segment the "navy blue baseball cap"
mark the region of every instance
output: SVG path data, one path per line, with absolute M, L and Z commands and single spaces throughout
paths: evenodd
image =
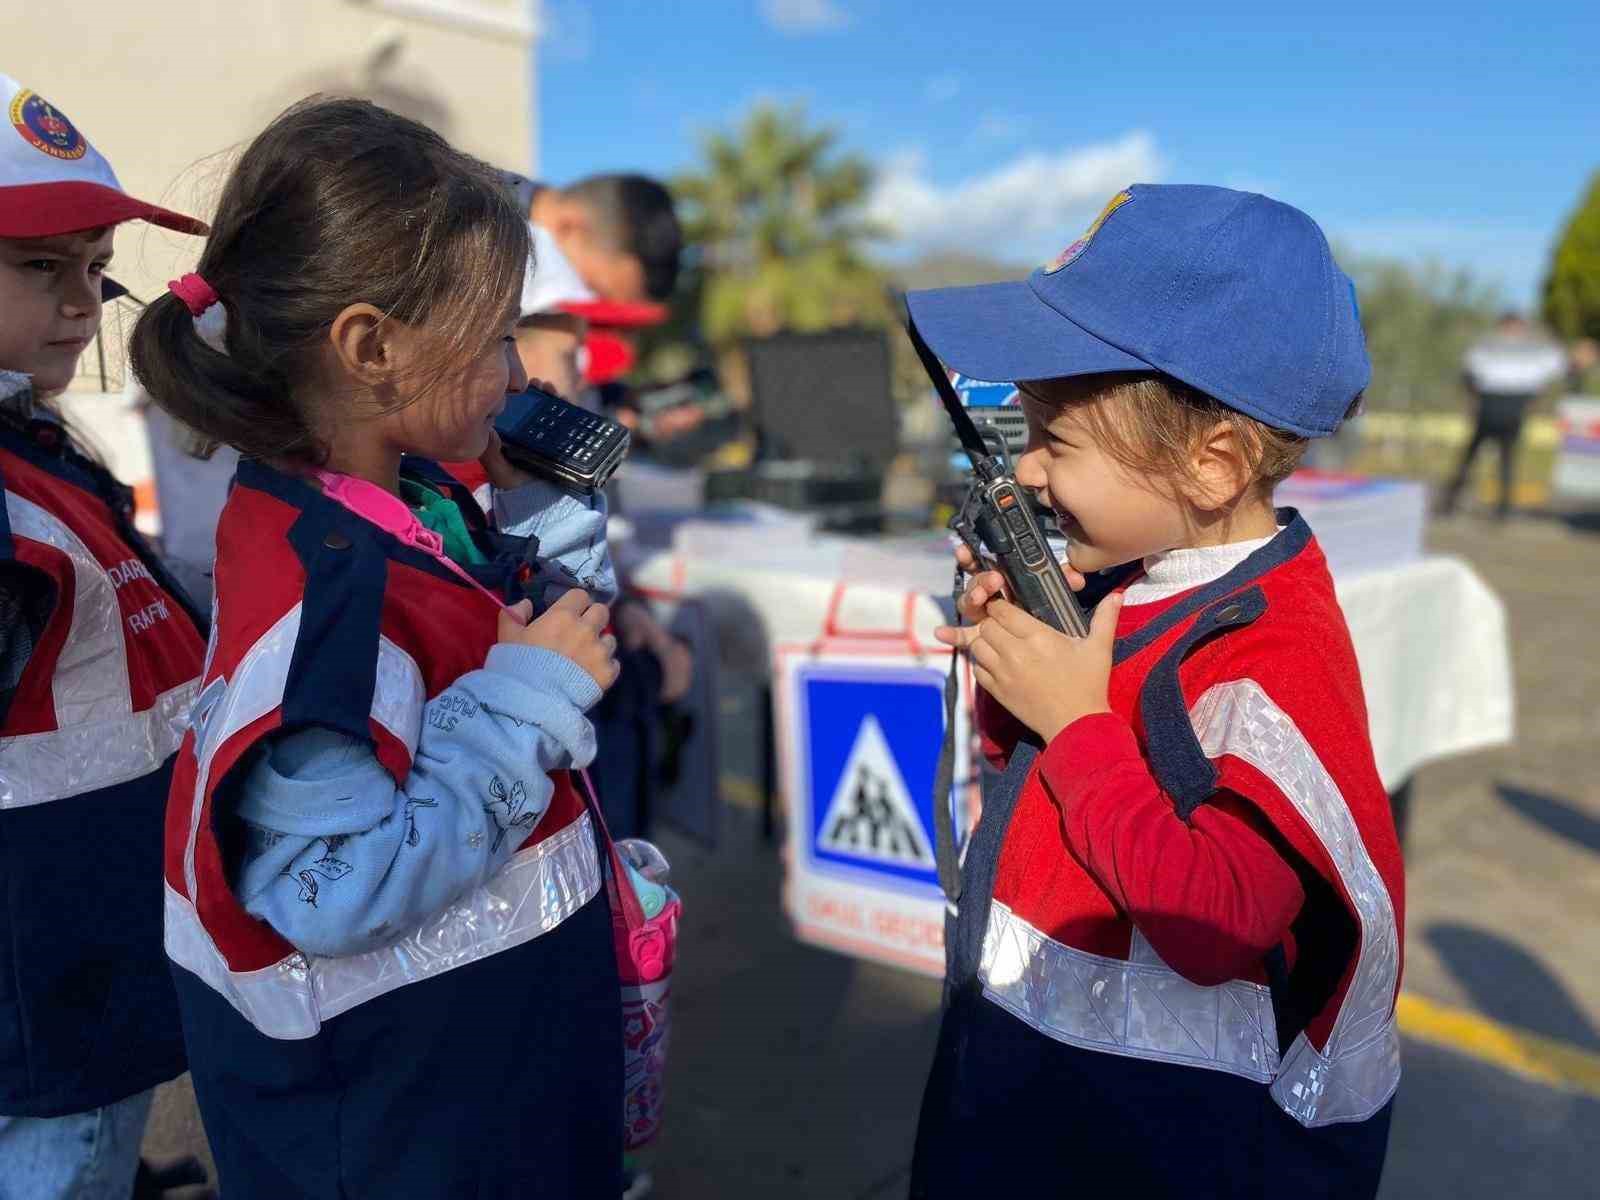
M 1371 377 L 1352 281 L 1336 265 L 1321 229 L 1304 212 L 1264 196 L 1208 186 L 1135 184 L 1114 196 L 1086 234 L 1025 281 L 910 292 L 906 303 L 921 335 L 946 366 L 979 380 L 1022 381 L 1112 372 L 1163 372 L 1272 427 L 1311 437 L 1333 434 Z

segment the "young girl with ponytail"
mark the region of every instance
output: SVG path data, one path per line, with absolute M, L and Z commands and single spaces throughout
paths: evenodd
M 492 422 L 509 395 L 526 387 L 513 339 L 529 249 L 526 223 L 488 170 L 418 124 L 358 100 L 310 100 L 281 115 L 243 153 L 226 187 L 198 268 L 147 309 L 133 335 L 134 370 L 158 404 L 204 438 L 238 448 L 242 462 L 218 528 L 213 631 L 192 728 L 181 749 L 166 826 L 166 931 L 197 1095 L 227 1195 L 238 1200 L 363 1196 L 602 1197 L 620 1194 L 622 1054 L 617 973 L 598 829 L 573 774 L 595 755 L 586 714 L 617 674 L 604 597 L 612 587 L 601 502 L 558 493 L 513 469 L 500 453 Z M 480 458 L 495 488 L 491 521 L 434 461 Z M 528 585 L 556 576 L 570 588 L 533 619 Z

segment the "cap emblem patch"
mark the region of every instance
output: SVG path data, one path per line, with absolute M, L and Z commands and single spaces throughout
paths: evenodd
M 65 160 L 80 160 L 87 151 L 87 141 L 63 114 L 34 92 L 25 89 L 18 92 L 9 107 L 10 120 L 22 138 L 42 152 L 55 158 Z
M 1086 249 L 1108 217 L 1120 207 L 1133 199 L 1132 193 L 1125 189 L 1113 197 L 1083 235 L 1064 250 L 1044 268 L 1044 274 L 1054 274 L 1074 262 Z

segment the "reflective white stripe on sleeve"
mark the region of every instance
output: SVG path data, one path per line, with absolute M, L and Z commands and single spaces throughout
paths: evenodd
M 156 769 L 179 748 L 198 681 L 187 682 L 157 697 L 148 710 L 133 712 L 121 612 L 111 578 L 76 534 L 43 507 L 10 492 L 5 494 L 6 512 L 14 535 L 54 547 L 69 558 L 75 577 L 69 628 L 52 675 L 52 699 L 57 729 L 0 739 L 0 810 L 46 803 L 136 779 Z
M 591 818 L 585 813 L 565 829 L 515 855 L 499 873 L 400 940 L 382 949 L 343 958 L 318 958 L 295 953 L 266 968 L 251 972 L 232 972 L 201 923 L 192 903 L 167 886 L 165 948 L 172 960 L 203 979 L 263 1035 L 284 1040 L 314 1037 L 323 1022 L 381 995 L 523 945 L 560 925 L 601 891 L 601 873 Z
M 1207 757 L 1234 756 L 1263 772 L 1290 801 L 1329 854 L 1361 923 L 1361 940 L 1355 970 L 1325 1047 L 1319 1052 L 1302 1033 L 1284 1056 L 1284 1065 L 1272 1087 L 1274 1098 L 1285 1111 L 1307 1126 L 1365 1120 L 1391 1099 L 1399 1081 L 1399 1044 L 1393 1009 L 1399 974 L 1399 942 L 1392 902 L 1338 787 L 1294 723 L 1253 680 L 1239 680 L 1208 688 L 1191 711 L 1191 721 Z
M 216 753 L 232 736 L 282 705 L 303 611 L 298 603 L 260 637 L 239 662 L 230 679 L 222 680 L 222 691 L 214 703 L 204 702 L 196 719 L 196 782 L 190 814 L 190 830 L 185 853 L 185 876 L 189 896 L 196 893 L 194 856 L 200 818 Z M 419 738 L 425 697 L 424 683 L 418 665 L 406 651 L 386 637 L 380 636 L 371 717 L 405 746 L 409 755 L 414 755 Z M 206 692 L 219 685 L 214 680 Z
M 74 572 L 74 594 L 69 630 L 53 669 L 52 688 L 56 722 L 59 729 L 108 721 L 133 713 L 121 610 L 111 578 L 82 541 L 64 523 L 34 502 L 8 492 L 5 496 L 8 518 L 14 535 L 54 547 L 69 558 Z
M 155 770 L 177 751 L 187 726 L 191 707 L 198 690 L 198 681 L 191 681 L 160 695 L 147 711 L 57 730 L 0 739 L 0 809 L 15 808 L 58 800 L 136 779 Z

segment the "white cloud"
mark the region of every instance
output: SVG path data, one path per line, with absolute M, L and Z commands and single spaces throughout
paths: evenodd
M 761 13 L 767 23 L 781 33 L 792 35 L 831 31 L 847 27 L 851 22 L 851 16 L 833 0 L 761 0 Z
M 1131 183 L 1158 180 L 1164 166 L 1150 134 L 1139 130 L 1112 142 L 1070 148 L 1053 153 L 1029 152 L 989 172 L 945 187 L 930 180 L 925 155 L 919 151 L 904 152 L 884 162 L 868 206 L 871 217 L 893 230 L 909 249 L 920 251 L 940 248 L 1042 260 L 1074 239 L 1115 192 Z
M 982 115 L 973 129 L 970 140 L 976 144 L 994 145 L 1021 141 L 1030 132 L 1031 123 L 1027 118 L 1007 113 L 991 110 Z

